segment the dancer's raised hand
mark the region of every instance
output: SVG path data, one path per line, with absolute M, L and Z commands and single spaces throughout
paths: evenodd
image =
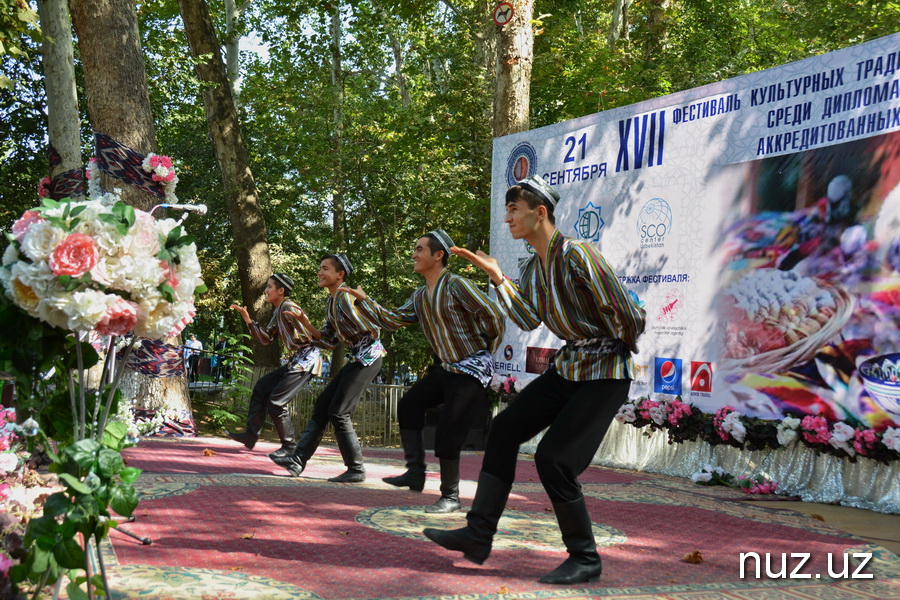
M 248 324 L 252 322 L 252 320 L 249 315 L 248 311 L 245 307 L 233 304 L 229 307 L 236 310 L 241 314 L 244 321 Z
M 474 253 L 467 249 L 454 246 L 450 248 L 451 252 L 467 260 L 476 267 L 482 270 L 491 278 L 492 282 L 498 285 L 503 281 L 503 274 L 497 259 L 487 254 L 480 250 Z
M 363 290 L 362 286 L 358 286 L 358 287 L 354 289 L 346 286 L 338 287 L 338 292 L 343 292 L 348 294 L 360 301 L 367 299 L 367 294 Z

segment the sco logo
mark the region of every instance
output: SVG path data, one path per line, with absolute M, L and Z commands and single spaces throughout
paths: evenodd
M 507 183 L 510 187 L 514 185 L 519 181 L 527 178 L 537 172 L 537 158 L 535 149 L 529 142 L 522 142 L 515 147 L 508 158 L 506 173 Z
M 660 247 L 664 245 L 665 237 L 672 229 L 673 216 L 670 205 L 664 200 L 660 198 L 654 198 L 646 203 L 638 215 L 637 226 L 642 248 Z

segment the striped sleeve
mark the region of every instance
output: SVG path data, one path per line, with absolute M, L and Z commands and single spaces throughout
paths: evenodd
M 588 288 L 597 299 L 597 308 L 616 336 L 626 343 L 634 354 L 638 352 L 637 339 L 644 330 L 645 324 L 645 311 L 635 304 L 617 276 L 596 248 L 591 244 L 572 244 L 572 251 L 569 256 L 574 279 Z
M 251 321 L 248 325 L 250 333 L 257 341 L 264 345 L 267 345 L 273 342 L 277 336 L 277 326 L 273 322 L 268 328 L 264 329 L 255 321 Z
M 326 318 L 326 321 L 320 330 L 320 338 L 316 340 L 313 340 L 313 344 L 321 349 L 332 350 L 336 348 L 339 343 L 339 340 L 335 329 L 331 322 Z
M 537 328 L 541 323 L 541 319 L 536 310 L 517 285 L 505 277 L 500 286 L 496 286 L 498 297 L 507 314 L 520 329 L 527 331 Z
M 359 334 L 366 332 L 377 334 L 378 325 L 371 320 L 362 312 L 352 296 L 348 294 L 343 294 L 337 299 L 338 305 L 338 311 L 349 326 L 341 329 L 347 329 Z
M 493 353 L 498 347 L 504 331 L 505 319 L 500 307 L 470 280 L 458 277 L 452 292 L 462 307 L 472 314 L 476 316 L 481 325 L 483 333 L 489 340 L 489 350 Z
M 281 321 L 286 330 L 285 332 L 285 345 L 289 344 L 293 345 L 299 341 L 305 343 L 311 340 L 311 336 L 299 318 L 303 313 L 301 308 L 292 302 L 285 308 L 281 311 L 280 316 Z
M 368 298 L 356 304 L 362 314 L 377 326 L 388 331 L 394 331 L 403 327 L 417 323 L 419 320 L 415 310 L 415 292 L 407 302 L 395 310 L 391 310 L 382 306 L 370 298 Z

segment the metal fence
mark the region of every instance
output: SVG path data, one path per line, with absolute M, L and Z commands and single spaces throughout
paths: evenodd
M 410 387 L 401 385 L 372 384 L 368 386 L 353 416 L 353 423 L 362 446 L 375 447 L 400 447 L 399 427 L 397 417 L 397 402 Z M 315 400 L 328 382 L 318 380 L 303 387 L 288 406 L 298 436 L 312 415 Z M 261 369 L 253 369 L 252 376 L 241 384 L 251 389 L 258 379 L 269 371 Z M 325 435 L 324 441 L 334 443 L 330 426 Z

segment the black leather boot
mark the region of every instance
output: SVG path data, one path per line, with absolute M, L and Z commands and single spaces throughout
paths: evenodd
M 426 469 L 423 430 L 414 430 L 400 429 L 400 435 L 405 457 L 407 470 L 403 475 L 382 478 L 384 482 L 397 487 L 408 487 L 413 491 L 421 492 L 424 488 Z
M 558 567 L 540 578 L 540 583 L 559 584 L 573 584 L 597 581 L 602 573 L 602 561 L 597 551 L 590 517 L 583 498 L 571 502 L 553 503 L 557 519 L 569 557 Z
M 348 431 L 335 431 L 335 438 L 347 469 L 343 474 L 328 479 L 329 482 L 348 483 L 359 483 L 365 481 L 365 470 L 363 465 L 361 449 L 358 438 L 354 430 Z
M 441 487 L 441 498 L 434 504 L 425 508 L 425 513 L 447 513 L 454 512 L 460 509 L 461 505 L 459 499 L 459 458 L 454 460 L 440 459 Z
M 292 420 L 286 408 L 281 414 L 272 416 L 272 422 L 281 442 L 281 448 L 268 455 L 270 459 L 289 456 L 293 453 L 296 447 L 294 429 Z
M 427 528 L 422 532 L 425 536 L 446 549 L 463 552 L 466 559 L 481 565 L 489 556 L 492 544 L 492 539 L 497 529 L 497 524 L 506 505 L 511 485 L 488 473 L 482 471 L 479 476 L 476 494 L 467 517 L 468 526 L 460 529 L 450 530 Z
M 244 445 L 248 450 L 252 450 L 257 442 L 260 433 L 265 423 L 265 413 L 261 411 L 253 411 L 253 406 L 251 403 L 251 409 L 252 413 L 248 415 L 246 428 L 244 432 L 238 432 L 226 431 L 227 435 L 232 439 Z
M 301 434 L 299 441 L 292 454 L 284 456 L 277 457 L 270 455 L 271 460 L 277 464 L 287 469 L 292 476 L 296 477 L 300 475 L 305 468 L 308 461 L 315 452 L 321 442 L 325 429 L 312 420 L 310 420 Z

